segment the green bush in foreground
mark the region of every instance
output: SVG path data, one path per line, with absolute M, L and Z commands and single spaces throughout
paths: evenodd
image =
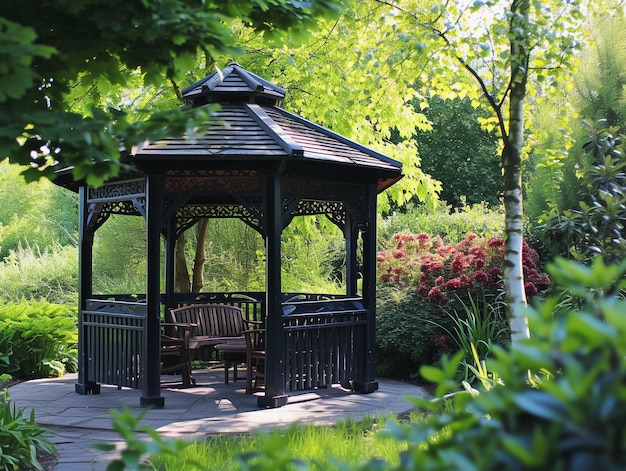
M 8 390 L 4 389 L 0 395 L 0 469 L 5 471 L 23 469 L 43 469 L 37 458 L 37 452 L 55 453 L 56 449 L 55 445 L 51 443 L 43 436 L 45 429 L 35 423 L 34 410 L 31 410 L 29 418 L 24 418 L 24 409 L 16 409 L 15 404 L 10 402 Z
M 626 469 L 626 303 L 615 284 L 626 271 L 626 264 L 606 266 L 598 257 L 591 268 L 559 260 L 548 269 L 554 281 L 580 299 L 581 310 L 553 317 L 559 299 L 552 297 L 528 312 L 532 338 L 512 345 L 510 351 L 495 348 L 495 358 L 487 362 L 488 374 L 482 373 L 483 390 L 468 389 L 438 403 L 415 401 L 435 412 L 427 421 L 409 426 L 390 425 L 394 438 L 411 442 L 398 469 L 443 470 L 509 470 L 548 469 L 553 470 Z M 450 376 L 457 368 L 454 360 L 441 369 L 423 368 L 422 375 L 438 383 L 437 396 L 442 397 L 451 390 Z

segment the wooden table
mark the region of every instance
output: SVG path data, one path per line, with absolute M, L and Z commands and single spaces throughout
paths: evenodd
M 225 384 L 229 384 L 229 376 L 228 372 L 231 365 L 233 366 L 233 381 L 237 381 L 238 377 L 237 372 L 237 364 L 239 363 L 246 362 L 247 358 L 247 349 L 245 340 L 242 336 L 241 338 L 234 337 L 226 342 L 217 344 L 215 347 L 217 351 L 221 354 L 225 367 Z

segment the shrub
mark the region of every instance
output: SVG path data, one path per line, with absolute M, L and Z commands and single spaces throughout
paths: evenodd
M 452 346 L 451 338 L 446 329 L 451 330 L 451 319 L 441 307 L 428 302 L 415 293 L 388 286 L 378 290 L 377 311 L 377 329 L 376 334 L 377 344 L 376 367 L 378 376 L 402 379 L 417 379 L 420 365 L 433 363 Z
M 601 121 L 592 126 L 586 122 L 593 138 L 582 147 L 592 156 L 595 163 L 590 169 L 591 185 L 590 191 L 584 201 L 580 201 L 578 208 L 572 209 L 552 218 L 547 224 L 539 227 L 545 231 L 546 244 L 557 254 L 569 257 L 589 264 L 594 257 L 601 255 L 607 260 L 616 263 L 622 260 L 626 254 L 626 238 L 624 234 L 624 221 L 626 217 L 626 175 L 624 171 L 626 164 L 623 155 L 622 136 L 615 136 L 611 133 L 616 129 L 605 129 L 605 123 Z
M 440 236 L 432 237 L 425 233 L 404 233 L 394 234 L 389 248 L 378 253 L 379 292 L 393 293 L 400 302 L 382 301 L 378 317 L 379 373 L 398 375 L 401 368 L 391 368 L 396 358 L 410 365 L 434 364 L 442 352 L 462 349 L 464 353 L 461 375 L 467 380 L 468 366 L 473 365 L 470 344 L 474 345 L 482 353 L 490 350 L 492 345 L 505 343 L 507 328 L 503 303 L 498 301 L 501 294 L 504 257 L 504 240 L 500 237 L 483 238 L 471 233 L 456 244 L 445 244 Z M 548 277 L 537 269 L 537 253 L 524 243 L 523 258 L 526 293 L 529 298 L 548 287 Z M 384 317 L 389 313 L 393 316 L 389 321 Z
M 9 391 L 5 389 L 0 395 L 0 468 L 6 471 L 21 469 L 44 469 L 37 459 L 37 452 L 55 453 L 56 449 L 55 445 L 51 443 L 43 436 L 46 430 L 35 423 L 34 410 L 30 413 L 29 418 L 24 418 L 24 409 L 16 409 L 15 404 L 9 401 Z
M 62 375 L 66 369 L 76 371 L 76 355 L 75 351 L 77 342 L 76 313 L 75 309 L 62 305 L 51 304 L 43 302 L 21 303 L 0 307 L 0 345 L 9 351 L 1 352 L 8 356 L 8 365 L 0 364 L 0 373 L 9 373 L 21 379 L 47 377 L 53 374 Z
M 431 302 L 438 303 L 445 303 L 457 296 L 484 290 L 487 293 L 496 294 L 500 288 L 504 259 L 504 240 L 500 237 L 483 238 L 471 233 L 461 241 L 455 244 L 444 244 L 440 236 L 432 237 L 425 233 L 399 233 L 394 235 L 389 248 L 378 253 L 377 259 L 381 282 L 415 288 L 420 296 Z M 537 270 L 537 253 L 524 243 L 523 248 L 523 259 L 526 294 L 530 298 L 548 287 L 548 278 Z

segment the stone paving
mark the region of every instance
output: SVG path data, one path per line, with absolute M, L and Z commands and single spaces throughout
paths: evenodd
M 162 388 L 165 405 L 163 409 L 144 410 L 140 405 L 141 391 L 103 385 L 99 395 L 80 395 L 74 392 L 77 375 L 69 374 L 61 378 L 34 380 L 17 384 L 9 389 L 10 397 L 19 408 L 25 407 L 28 413 L 34 408 L 36 421 L 49 429 L 49 438 L 57 445 L 59 460 L 54 471 L 103 471 L 124 444 L 113 428 L 110 410 L 130 410 L 135 416 L 145 413 L 141 423 L 158 431 L 162 436 L 195 439 L 216 434 L 246 433 L 291 425 L 295 422 L 327 425 L 348 418 L 359 421 L 362 417 L 404 413 L 414 407 L 406 398 L 412 396 L 426 397 L 426 391 L 418 386 L 393 380 L 379 379 L 379 390 L 370 394 L 357 394 L 339 387 L 290 394 L 287 406 L 274 409 L 259 409 L 255 396 L 245 394 L 245 381 L 241 380 L 224 385 L 223 369 L 210 369 L 194 372 L 197 387 L 184 389 Z M 117 451 L 106 453 L 94 449 L 94 445 L 99 443 L 116 444 Z

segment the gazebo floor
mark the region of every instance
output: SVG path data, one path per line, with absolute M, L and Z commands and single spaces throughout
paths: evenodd
M 54 471 L 103 470 L 117 454 L 94 451 L 93 445 L 99 443 L 117 443 L 119 448 L 124 444 L 113 428 L 110 410 L 130 410 L 134 415 L 145 414 L 140 424 L 156 429 L 162 436 L 194 439 L 217 434 L 245 433 L 289 425 L 295 422 L 328 425 L 344 419 L 358 420 L 362 417 L 404 413 L 414 407 L 404 397 L 409 396 L 427 396 L 426 391 L 418 386 L 393 380 L 379 379 L 379 390 L 369 394 L 355 394 L 338 386 L 311 391 L 290 393 L 288 405 L 275 409 L 262 409 L 258 407 L 256 397 L 245 393 L 245 369 L 240 374 L 239 381 L 224 385 L 224 372 L 222 368 L 194 371 L 198 386 L 186 389 L 162 387 L 162 395 L 165 399 L 165 408 L 145 410 L 139 406 L 141 391 L 103 385 L 99 395 L 79 395 L 73 390 L 78 377 L 72 373 L 59 378 L 33 380 L 13 385 L 9 390 L 10 397 L 18 408 L 34 409 L 36 422 L 50 429 L 50 438 L 57 446 L 60 459 Z M 163 377 L 167 381 L 173 377 Z

